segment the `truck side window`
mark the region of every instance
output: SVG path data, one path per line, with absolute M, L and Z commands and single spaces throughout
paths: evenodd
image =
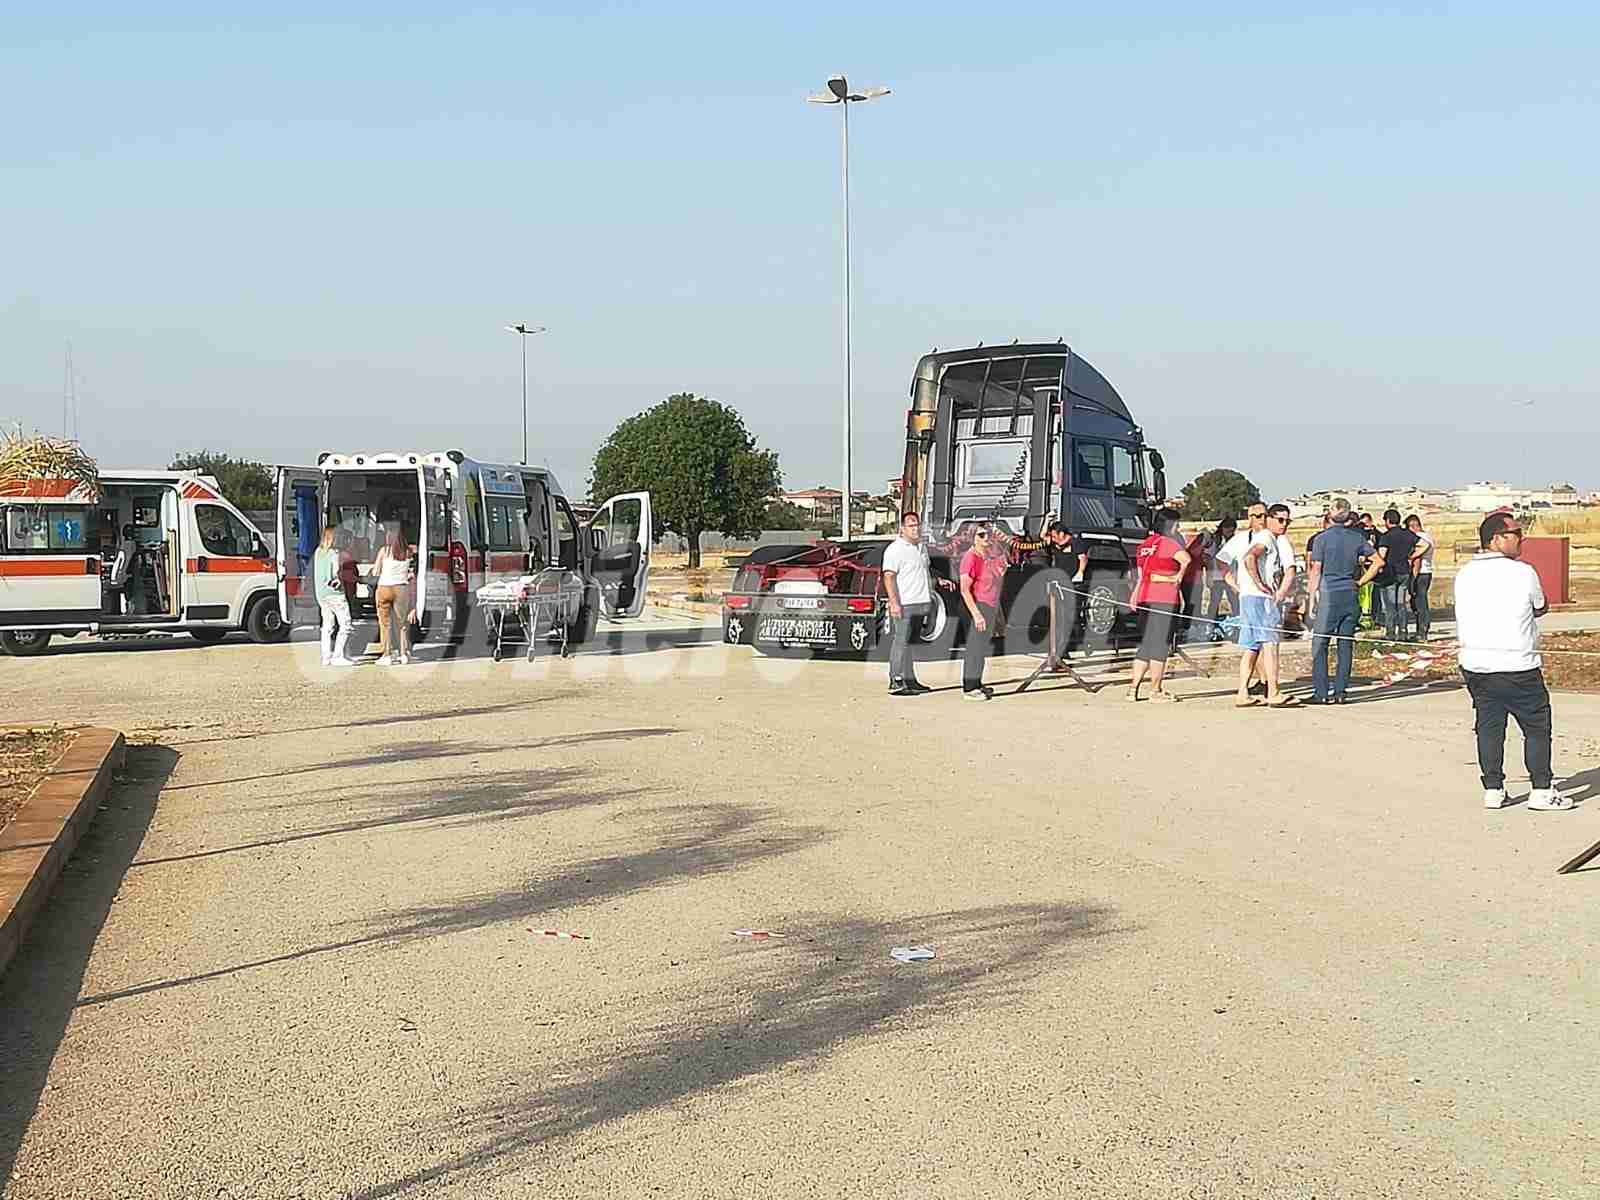
M 1072 485 L 1075 489 L 1099 491 L 1111 491 L 1108 448 L 1106 444 L 1072 439 Z
M 1142 474 L 1134 453 L 1126 447 L 1120 445 L 1112 446 L 1113 466 L 1113 482 L 1116 493 L 1120 497 L 1141 502 L 1145 499 Z
M 557 562 L 563 569 L 574 570 L 578 569 L 578 556 L 577 525 L 570 508 L 564 498 L 557 496 L 555 500 L 555 531 L 557 542 Z

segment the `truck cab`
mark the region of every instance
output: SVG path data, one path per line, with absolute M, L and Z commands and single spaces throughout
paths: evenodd
M 1078 626 L 1087 636 L 1107 641 L 1132 634 L 1132 614 L 1120 606 L 1130 592 L 1136 546 L 1147 534 L 1153 509 L 1165 499 L 1164 461 L 1148 444 L 1125 402 L 1101 373 L 1064 343 L 1029 343 L 930 353 L 919 359 L 912 381 L 903 478 L 903 510 L 918 512 L 939 569 L 954 578 L 954 560 L 965 547 L 963 532 L 973 522 L 992 519 L 1025 546 L 1054 518 L 1089 546 L 1090 565 L 1084 586 L 1085 620 Z M 1005 602 L 1020 595 L 1029 581 L 1026 561 L 1015 561 L 1006 581 Z M 939 637 L 945 623 L 937 619 L 929 625 L 929 637 Z

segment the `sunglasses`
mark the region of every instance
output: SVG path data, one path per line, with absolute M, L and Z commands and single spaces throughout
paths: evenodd
M 979 531 L 974 534 L 974 539 L 986 539 L 991 535 L 985 531 Z

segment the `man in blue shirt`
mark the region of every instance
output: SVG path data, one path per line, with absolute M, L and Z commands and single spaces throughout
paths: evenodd
M 1358 581 L 1362 573 L 1362 560 L 1372 558 L 1375 549 L 1352 519 L 1349 500 L 1336 496 L 1329 510 L 1330 526 L 1318 534 L 1310 553 L 1308 588 L 1318 596 L 1317 613 L 1312 642 L 1313 704 L 1344 704 L 1353 661 L 1353 639 L 1359 618 Z M 1335 641 L 1336 671 L 1331 692 L 1329 688 L 1327 653 L 1329 640 Z

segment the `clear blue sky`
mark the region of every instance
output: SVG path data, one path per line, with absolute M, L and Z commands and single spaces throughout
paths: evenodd
M 508 320 L 550 325 L 529 347 L 535 453 L 581 493 L 593 451 L 615 422 L 680 389 L 709 394 L 737 407 L 762 444 L 778 448 L 791 487 L 838 481 L 839 350 L 838 112 L 802 103 L 833 70 L 895 94 L 854 110 L 857 480 L 878 487 L 899 469 L 908 374 L 928 347 L 1063 336 L 1116 383 L 1181 483 L 1211 465 L 1240 466 L 1271 495 L 1332 482 L 1455 484 L 1482 477 L 1599 487 L 1600 364 L 1594 351 L 1599 17 L 1595 5 L 1466 5 L 1286 13 L 1283 5 L 1064 6 L 659 4 L 474 8 L 451 16 L 443 5 L 319 6 L 109 5 L 13 10 L 0 30 L 0 237 L 0 417 L 59 428 L 65 343 L 78 357 L 85 443 L 108 465 L 147 465 L 200 445 L 275 461 L 307 461 L 319 449 L 461 446 L 482 458 L 518 456 L 518 355 Z

